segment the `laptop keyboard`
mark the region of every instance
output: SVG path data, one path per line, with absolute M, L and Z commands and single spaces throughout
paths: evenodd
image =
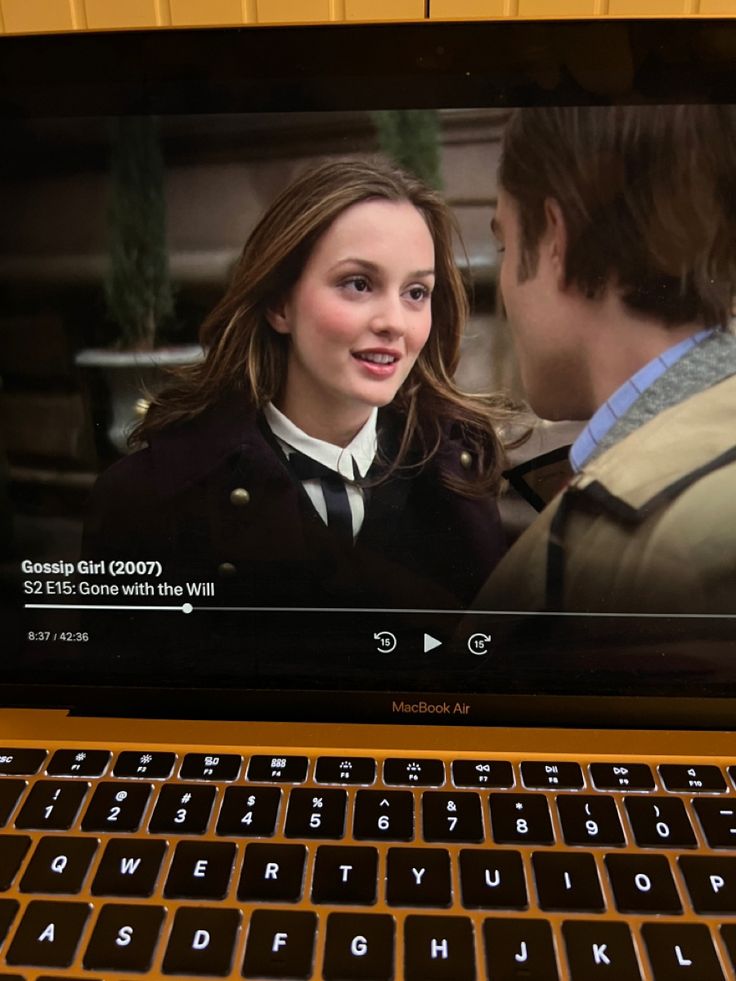
M 665 762 L 418 758 L 201 753 L 73 747 L 56 750 L 0 747 L 0 978 L 112 978 L 120 976 L 203 977 L 434 981 L 552 981 L 563 978 L 662 981 L 727 979 L 736 973 L 736 770 L 697 761 Z

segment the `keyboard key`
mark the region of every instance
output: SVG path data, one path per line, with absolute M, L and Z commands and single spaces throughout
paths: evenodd
M 353 834 L 356 839 L 373 840 L 408 841 L 414 838 L 414 799 L 412 793 L 405 791 L 386 791 L 360 790 L 356 792 Z
M 477 760 L 457 760 L 452 763 L 452 778 L 455 786 L 461 787 L 511 788 L 514 784 L 513 769 L 511 763 L 504 761 Z
M 361 846 L 355 847 L 322 845 L 317 850 L 313 877 L 312 900 L 318 903 L 336 903 L 368 905 L 374 903 L 376 898 L 377 871 L 378 857 L 376 848 Z
M 450 907 L 452 895 L 449 853 L 443 849 L 409 848 L 389 848 L 387 855 L 386 884 L 386 902 L 392 906 L 415 906 Z
M 46 967 L 68 967 L 74 958 L 82 931 L 91 909 L 86 903 L 42 901 L 36 900 L 29 903 L 25 910 L 21 921 L 5 956 L 7 964 Z
M 384 783 L 388 785 L 433 786 L 441 786 L 445 781 L 444 765 L 443 761 L 434 759 L 406 758 L 390 758 L 385 760 L 383 770 Z
M 603 796 L 559 795 L 556 800 L 565 842 L 569 845 L 592 846 L 616 846 L 625 844 L 624 835 L 615 802 L 611 797 Z
M 95 777 L 103 774 L 111 758 L 111 752 L 100 750 L 58 750 L 53 756 L 47 767 L 47 773 L 51 776 L 66 776 Z
M 242 764 L 242 756 L 234 754 L 210 754 L 190 753 L 185 756 L 181 767 L 180 778 L 186 780 L 233 781 L 238 777 Z
M 32 775 L 38 772 L 47 755 L 47 751 L 43 749 L 0 748 L 0 775 L 19 776 Z
M 532 856 L 532 861 L 540 908 L 547 910 L 598 912 L 605 908 L 595 861 L 592 855 L 583 853 L 549 852 L 535 852 Z
M 314 912 L 266 910 L 256 909 L 251 915 L 242 974 L 247 978 L 306 979 L 311 977 L 315 934 L 317 922 Z
M 150 966 L 163 922 L 165 911 L 163 907 L 126 904 L 110 904 L 102 907 L 83 959 L 85 969 L 139 972 L 146 971 Z
M 484 838 L 482 814 L 479 796 L 475 793 L 431 791 L 422 794 L 422 815 L 424 840 L 431 842 L 481 842 Z
M 236 850 L 234 843 L 222 842 L 181 841 L 177 845 L 163 894 L 168 898 L 207 899 L 223 899 L 227 893 Z
M 251 758 L 248 768 L 248 780 L 257 782 L 301 783 L 306 779 L 308 767 L 308 758 L 303 756 L 274 756 L 256 755 Z
M 656 797 L 625 797 L 625 805 L 637 844 L 641 847 L 668 848 L 695 847 L 696 839 L 682 801 L 678 798 Z
M 146 897 L 153 893 L 167 846 L 164 840 L 142 839 L 111 839 L 107 845 L 91 887 L 92 894 L 98 896 L 133 897 Z
M 106 782 L 98 785 L 81 823 L 82 830 L 89 832 L 107 831 L 116 833 L 137 831 L 139 827 L 153 788 L 151 784 L 126 784 L 111 782 Z
M 149 823 L 149 832 L 158 833 L 202 834 L 206 831 L 216 791 L 215 787 L 191 784 L 170 784 L 162 787 L 153 814 Z
M 658 771 L 665 787 L 671 791 L 688 792 L 725 792 L 727 788 L 725 780 L 719 768 L 712 765 L 661 765 Z
M 607 855 L 605 861 L 619 912 L 666 913 L 678 914 L 683 911 L 667 859 L 660 855 L 645 855 L 624 854 L 620 855 Z
M 522 781 L 525 787 L 536 789 L 578 789 L 584 786 L 583 776 L 579 764 L 571 762 L 539 761 L 523 762 L 521 766 Z
M 494 838 L 497 843 L 506 844 L 528 843 L 539 844 L 553 844 L 554 837 L 546 798 L 540 794 L 492 794 L 488 797 Z
M 324 962 L 322 976 L 327 981 L 391 981 L 394 977 L 394 939 L 395 929 L 393 917 L 385 915 L 341 913 L 331 913 L 327 920 Z
M 246 848 L 244 862 L 237 893 L 239 900 L 254 901 L 297 902 L 302 894 L 306 850 L 303 845 L 291 844 L 249 843 Z
M 727 949 L 731 962 L 732 966 L 736 972 L 736 924 L 727 924 L 720 927 L 721 937 Z
M 31 843 L 30 837 L 23 835 L 0 835 L 0 892 L 9 889 L 14 878 Z
M 473 928 L 470 920 L 463 917 L 437 917 L 409 915 L 404 922 L 404 974 L 406 981 L 472 981 L 476 978 Z
M 596 788 L 600 790 L 652 790 L 655 785 L 651 770 L 646 764 L 600 763 L 592 763 L 590 767 L 590 774 Z
M 11 926 L 19 907 L 19 903 L 15 900 L 7 899 L 0 899 L 0 945 L 2 944 Z
M 31 892 L 61 894 L 74 894 L 80 891 L 98 845 L 97 839 L 62 836 L 43 838 L 36 847 L 20 883 L 20 892 Z
M 645 923 L 641 930 L 651 964 L 654 981 L 676 981 L 680 978 L 701 981 L 725 981 L 708 928 L 701 924 L 667 924 Z
M 623 923 L 578 920 L 563 923 L 562 929 L 571 976 L 576 981 L 609 981 L 614 978 L 636 981 L 641 975 L 629 927 Z
M 290 793 L 284 831 L 284 836 L 291 838 L 342 838 L 345 830 L 345 814 L 347 802 L 347 794 L 344 790 L 332 789 L 309 789 L 295 788 Z
M 274 787 L 252 787 L 230 787 L 226 789 L 217 824 L 217 834 L 224 836 L 255 837 L 268 837 L 274 834 L 281 796 L 281 789 Z
M 731 798 L 723 799 L 714 799 L 702 798 L 693 800 L 693 805 L 709 844 L 713 848 L 736 848 L 736 805 Z
M 317 761 L 315 773 L 315 780 L 320 783 L 333 784 L 370 785 L 375 782 L 376 772 L 376 763 L 374 759 L 365 757 L 320 757 Z
M 149 779 L 166 779 L 171 775 L 176 761 L 176 754 L 172 752 L 148 751 L 139 752 L 125 751 L 120 753 L 113 769 L 114 777 Z
M 224 976 L 230 973 L 235 942 L 242 914 L 238 910 L 183 907 L 177 910 L 162 966 L 163 972 L 167 974 L 204 975 Z
M 487 981 L 559 981 L 551 928 L 547 920 L 485 919 L 483 927 Z
M 0 827 L 5 825 L 14 809 L 27 784 L 22 780 L 2 780 L 0 783 Z
M 680 869 L 684 876 L 693 907 L 698 913 L 736 914 L 736 858 L 721 856 L 680 856 L 678 862 Z
M 528 904 L 521 854 L 516 851 L 476 849 L 462 849 L 459 855 L 460 881 L 463 905 L 468 908 L 501 909 L 526 909 Z
M 26 829 L 51 830 L 68 830 L 74 822 L 90 785 L 85 782 L 76 783 L 41 780 L 33 786 L 24 803 L 15 822 L 16 827 Z

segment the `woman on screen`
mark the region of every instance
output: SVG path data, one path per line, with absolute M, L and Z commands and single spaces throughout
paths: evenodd
M 384 162 L 348 159 L 317 166 L 286 188 L 263 216 L 246 243 L 228 291 L 201 328 L 206 360 L 179 373 L 176 383 L 155 398 L 132 440 L 143 448 L 115 464 L 98 480 L 86 529 L 86 551 L 101 557 L 137 557 L 161 561 L 165 580 L 215 583 L 215 605 L 461 608 L 475 593 L 504 550 L 495 498 L 504 454 L 495 430 L 507 411 L 501 401 L 461 394 L 453 383 L 467 311 L 466 292 L 453 257 L 453 219 L 442 199 L 418 180 Z

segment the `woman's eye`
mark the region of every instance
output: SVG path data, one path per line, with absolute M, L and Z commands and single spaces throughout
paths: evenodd
M 346 287 L 360 293 L 367 292 L 371 286 L 365 277 L 356 276 L 348 279 L 342 284 Z
M 418 302 L 428 298 L 431 292 L 428 287 L 421 285 L 417 285 L 409 288 L 407 292 L 412 301 Z

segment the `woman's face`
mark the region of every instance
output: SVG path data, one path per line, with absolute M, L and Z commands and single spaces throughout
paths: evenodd
M 434 247 L 431 233 L 421 213 L 411 203 L 373 200 L 356 204 L 342 213 L 317 242 L 296 285 L 278 308 L 268 312 L 272 328 L 290 337 L 287 379 L 278 407 L 307 434 L 344 446 L 366 422 L 373 407 L 389 404 L 407 377 L 429 335 L 431 324 L 431 294 L 434 284 Z

